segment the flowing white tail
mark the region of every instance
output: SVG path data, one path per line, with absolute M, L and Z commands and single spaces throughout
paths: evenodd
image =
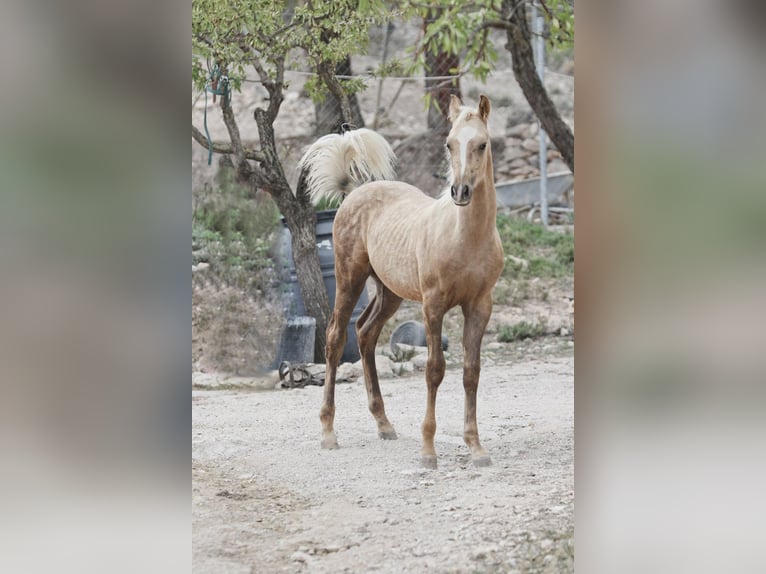
M 330 200 L 343 197 L 362 184 L 376 180 L 394 180 L 396 159 L 392 148 L 382 136 L 371 130 L 363 128 L 349 131 L 341 135 L 331 134 L 322 137 L 310 146 L 299 162 L 299 169 L 305 172 L 308 189 L 314 204 L 325 198 Z

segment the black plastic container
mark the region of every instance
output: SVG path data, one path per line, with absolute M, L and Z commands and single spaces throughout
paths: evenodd
M 336 285 L 332 231 L 336 210 L 327 210 L 316 212 L 316 239 L 323 280 L 329 298 L 331 311 L 334 305 Z M 291 240 L 291 235 L 283 219 L 280 243 L 281 258 L 286 267 L 287 299 L 286 305 L 288 318 L 306 316 L 306 312 L 292 257 Z M 347 330 L 347 340 L 342 357 L 342 362 L 357 362 L 360 358 L 355 329 L 355 322 L 366 307 L 369 301 L 366 289 L 362 293 L 353 311 Z M 283 354 L 285 341 L 278 352 L 278 361 Z

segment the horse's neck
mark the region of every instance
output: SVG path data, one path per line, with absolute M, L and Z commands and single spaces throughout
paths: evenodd
M 487 165 L 487 170 L 481 182 L 476 185 L 471 203 L 467 207 L 458 208 L 459 226 L 461 233 L 466 233 L 477 239 L 494 236 L 493 232 L 496 227 L 497 208 L 496 203 L 496 192 L 494 183 L 492 159 L 490 155 Z

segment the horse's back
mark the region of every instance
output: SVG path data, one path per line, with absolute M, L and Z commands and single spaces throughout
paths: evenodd
M 397 181 L 372 181 L 364 184 L 354 190 L 344 201 L 341 207 L 351 208 L 354 204 L 366 205 L 370 208 L 369 203 L 384 201 L 389 207 L 395 204 L 405 203 L 411 206 L 425 206 L 435 201 L 418 188 L 408 183 Z
M 342 224 L 348 221 L 367 228 L 368 224 L 393 225 L 398 221 L 409 220 L 434 203 L 434 199 L 424 194 L 420 189 L 407 183 L 394 181 L 377 181 L 367 183 L 355 189 L 343 202 L 336 215 L 336 220 Z

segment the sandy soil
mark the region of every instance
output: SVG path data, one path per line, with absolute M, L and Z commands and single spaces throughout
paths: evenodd
M 479 392 L 479 426 L 483 444 L 494 458 L 491 468 L 474 469 L 462 437 L 463 394 L 458 365 L 449 368 L 438 395 L 436 444 L 439 468 L 433 471 L 419 468 L 420 426 L 425 407 L 424 373 L 381 381 L 388 414 L 400 438 L 396 441 L 379 441 L 366 401 L 363 380 L 338 385 L 336 423 L 341 450 L 321 451 L 318 415 L 322 388 L 262 391 L 222 390 L 193 391 L 193 553 L 195 573 L 258 572 L 573 572 L 573 353 L 570 349 L 518 364 L 497 359 L 484 367 Z

